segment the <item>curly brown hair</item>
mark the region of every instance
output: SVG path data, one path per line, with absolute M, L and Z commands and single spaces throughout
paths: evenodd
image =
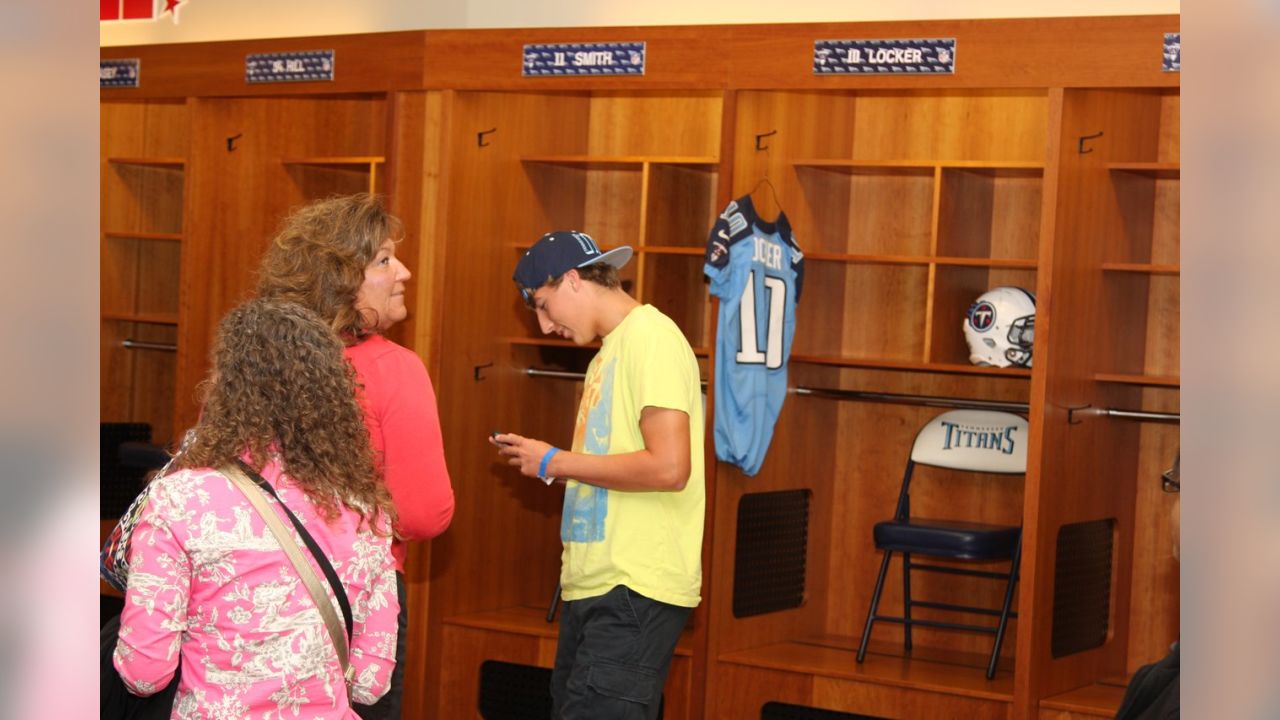
M 212 357 L 212 375 L 204 382 L 205 394 L 202 415 L 189 440 L 174 459 L 173 468 L 223 467 L 247 451 L 252 466 L 260 471 L 272 457 L 279 457 L 283 471 L 299 484 L 328 521 L 338 518 L 339 502 L 354 511 L 378 533 L 394 525 L 395 513 L 388 490 L 380 480 L 363 414 L 356 398 L 355 371 L 344 358 L 342 342 L 319 316 L 297 303 L 259 297 L 237 306 L 221 320 Z
M 315 201 L 295 209 L 285 220 L 263 256 L 258 274 L 258 295 L 296 302 L 319 314 L 346 343 L 351 344 L 376 331 L 378 318 L 370 312 L 362 312 L 356 308 L 357 295 L 364 281 L 366 268 L 373 260 L 382 243 L 388 239 L 398 242 L 404 233 L 400 220 L 387 212 L 378 196 L 360 193 Z

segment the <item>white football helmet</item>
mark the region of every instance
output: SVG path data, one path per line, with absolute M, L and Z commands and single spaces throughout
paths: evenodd
M 1031 367 L 1035 314 L 1035 295 L 1021 288 L 1013 287 L 997 287 L 981 295 L 969 308 L 964 323 L 964 333 L 970 352 L 969 361 L 975 365 L 1003 367 Z

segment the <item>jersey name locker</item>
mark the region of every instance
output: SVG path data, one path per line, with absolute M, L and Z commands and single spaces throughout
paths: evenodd
M 803 276 L 803 254 L 795 241 L 784 212 L 771 224 L 758 218 L 749 195 L 730 202 L 711 230 L 707 245 L 704 271 L 711 281 L 711 292 L 721 300 L 718 319 L 715 402 L 715 445 L 718 459 L 738 466 L 750 477 L 758 472 L 766 454 L 787 390 L 787 364 L 795 327 L 795 308 L 801 291 Z

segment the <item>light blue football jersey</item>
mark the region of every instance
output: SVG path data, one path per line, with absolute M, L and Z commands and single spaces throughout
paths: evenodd
M 715 370 L 715 442 L 717 458 L 738 466 L 749 476 L 755 475 L 761 467 L 787 392 L 787 364 L 795 328 L 795 311 L 803 281 L 803 254 L 796 243 L 784 212 L 772 223 L 766 223 L 757 216 L 749 195 L 730 202 L 718 219 L 709 236 L 703 272 L 711 279 L 711 292 L 720 299 Z

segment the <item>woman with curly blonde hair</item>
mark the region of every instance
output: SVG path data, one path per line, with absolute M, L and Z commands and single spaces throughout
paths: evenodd
M 359 194 L 318 200 L 295 210 L 285 220 L 260 261 L 258 295 L 298 302 L 320 315 L 346 343 L 345 354 L 355 368 L 360 388 L 358 394 L 382 476 L 398 511 L 397 538 L 391 546 L 397 569 L 397 588 L 401 604 L 397 666 L 391 689 L 376 707 L 358 709 L 365 720 L 399 719 L 408 621 L 403 576 L 407 540 L 424 540 L 437 536 L 449 526 L 454 510 L 454 497 L 446 464 L 435 394 L 422 360 L 413 352 L 384 337 L 383 333 L 408 316 L 404 292 L 412 274 L 396 257 L 396 246 L 404 232 L 399 220 L 387 212 L 375 195 Z
M 358 719 L 350 704 L 375 702 L 388 690 L 395 657 L 398 604 L 390 545 L 395 511 L 378 474 L 342 342 L 319 316 L 294 303 L 258 298 L 233 309 L 220 323 L 203 412 L 192 437 L 175 458 L 171 471 L 153 482 L 129 549 L 130 573 L 113 664 L 132 693 L 148 696 L 167 685 L 182 662 L 172 717 L 258 717 L 265 716 Z M 223 471 L 238 460 L 246 464 L 274 488 L 278 501 L 270 504 L 287 526 L 291 524 L 281 503 L 300 519 L 334 568 L 350 602 L 352 629 L 349 645 L 353 678 L 349 686 L 325 624 L 301 578 L 242 490 Z

